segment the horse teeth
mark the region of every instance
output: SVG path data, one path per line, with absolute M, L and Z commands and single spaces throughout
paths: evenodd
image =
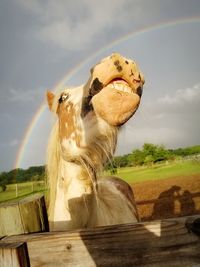
M 115 83 L 111 83 L 109 86 L 114 89 L 120 91 L 128 93 L 132 93 L 132 91 L 130 87 L 128 87 L 128 85 L 117 83 L 113 82 Z
M 130 88 L 123 85 L 118 85 L 116 86 L 115 84 L 114 88 L 117 90 L 124 92 L 131 93 L 131 89 Z
M 126 87 L 124 89 L 125 92 L 130 93 L 132 92 L 130 88 Z

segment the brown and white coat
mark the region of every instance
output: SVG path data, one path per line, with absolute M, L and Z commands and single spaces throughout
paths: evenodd
M 118 130 L 135 112 L 139 105 L 144 81 L 144 77 L 139 71 L 136 63 L 115 53 L 104 59 L 98 64 L 91 69 L 91 75 L 88 81 L 85 85 L 78 87 L 64 90 L 54 95 L 52 92 L 47 91 L 47 98 L 50 110 L 56 114 L 58 119 L 53 128 L 49 142 L 48 149 L 47 174 L 49 181 L 49 218 L 51 230 L 61 230 L 81 228 L 133 222 L 138 220 L 137 211 L 132 190 L 129 185 L 120 179 L 112 177 L 102 178 L 101 173 L 105 165 L 113 156 L 116 147 Z

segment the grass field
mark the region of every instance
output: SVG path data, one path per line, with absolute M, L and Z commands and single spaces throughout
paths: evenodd
M 131 184 L 139 183 L 147 181 L 157 181 L 169 178 L 180 177 L 189 177 L 195 175 L 200 175 L 200 162 L 190 161 L 183 161 L 181 162 L 176 162 L 164 164 L 157 164 L 150 167 L 135 167 L 123 168 L 119 169 L 115 175 L 116 176 L 120 177 L 125 180 Z M 45 185 L 43 181 L 39 182 L 29 182 L 17 184 L 17 191 L 15 184 L 7 185 L 7 188 L 5 192 L 0 192 L 0 202 L 17 198 L 21 198 L 24 196 L 37 192 L 45 192 Z M 106 173 L 105 175 L 111 175 Z
M 1 202 L 13 199 L 18 199 L 36 192 L 44 192 L 45 190 L 45 185 L 43 181 L 39 181 L 37 182 L 30 182 L 15 184 L 11 184 L 7 185 L 7 188 L 5 192 L 0 192 L 0 202 Z
M 200 162 L 194 161 L 185 161 L 181 162 L 176 162 L 165 164 L 159 164 L 149 167 L 140 167 L 124 168 L 118 169 L 116 176 L 118 176 L 123 179 L 130 183 L 143 182 L 143 181 L 154 180 L 158 180 L 180 176 L 187 176 L 191 175 L 200 174 Z

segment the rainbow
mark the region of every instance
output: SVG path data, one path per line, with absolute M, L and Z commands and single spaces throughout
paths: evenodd
M 112 42 L 95 52 L 89 57 L 88 58 L 77 65 L 62 78 L 53 88 L 53 90 L 55 90 L 63 86 L 80 70 L 93 59 L 114 46 L 128 40 L 128 39 L 136 36 L 142 34 L 155 30 L 157 30 L 170 27 L 177 25 L 191 23 L 195 23 L 200 22 L 200 16 L 194 16 L 196 17 L 181 18 L 181 19 L 164 22 L 157 24 L 155 24 L 133 32 L 131 32 L 121 38 L 116 40 Z M 25 151 L 26 145 L 27 145 L 30 138 L 31 134 L 44 110 L 45 110 L 46 104 L 43 102 L 39 108 L 34 115 L 28 126 L 25 131 L 23 138 L 18 150 L 16 159 L 14 163 L 14 169 L 15 169 L 19 168 L 21 162 Z

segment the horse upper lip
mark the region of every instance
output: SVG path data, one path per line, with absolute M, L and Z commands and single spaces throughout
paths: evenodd
M 129 82 L 122 78 L 115 78 L 111 80 L 104 86 L 108 86 L 109 84 L 116 83 L 122 83 L 127 84 L 130 88 L 130 86 Z

